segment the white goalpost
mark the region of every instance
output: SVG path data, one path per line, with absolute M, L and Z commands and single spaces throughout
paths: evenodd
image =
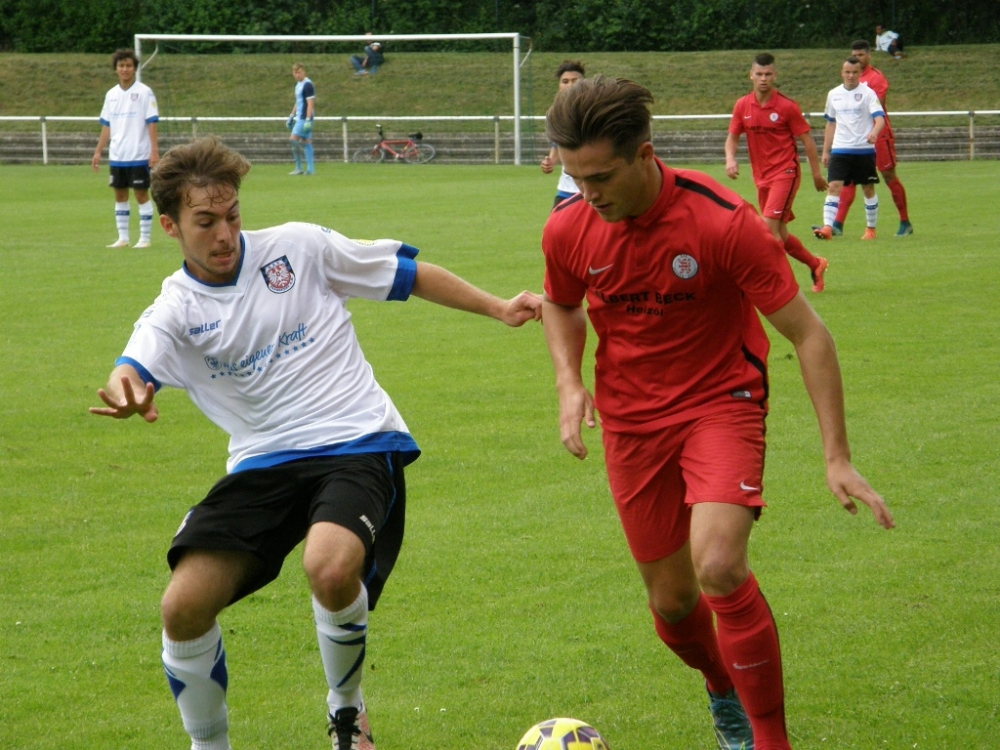
M 530 46 L 522 62 L 521 57 L 521 35 L 516 32 L 503 33 L 453 34 L 343 35 L 215 35 L 193 34 L 134 34 L 134 51 L 142 61 L 142 42 L 245 42 L 249 43 L 284 42 L 358 42 L 367 43 L 375 39 L 383 42 L 398 41 L 449 41 L 507 39 L 511 41 L 513 74 L 513 112 L 514 164 L 521 165 L 522 138 L 521 89 L 520 69 L 531 53 Z M 141 62 L 136 78 L 141 80 L 142 71 L 157 55 L 158 45 L 148 59 Z

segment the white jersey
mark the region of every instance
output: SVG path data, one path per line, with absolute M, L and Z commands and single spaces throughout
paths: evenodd
M 118 364 L 132 364 L 146 382 L 185 389 L 193 402 L 212 421 L 230 435 L 228 472 L 266 467 L 309 456 L 400 451 L 408 463 L 420 453 L 388 394 L 380 387 L 359 346 L 346 304 L 347 299 L 406 300 L 416 278 L 416 249 L 394 240 L 357 241 L 312 224 L 291 223 L 276 227 L 241 233 L 242 259 L 236 280 L 228 285 L 213 285 L 197 280 L 184 267 L 163 281 L 160 295 L 141 316 Z
M 836 123 L 831 153 L 836 154 L 860 154 L 875 153 L 874 145 L 866 140 L 874 125 L 874 118 L 878 116 L 886 116 L 876 93 L 863 82 L 856 87 L 849 91 L 842 85 L 831 90 L 828 95 L 824 115 L 827 121 Z
M 561 171 L 560 178 L 557 187 L 557 193 L 559 194 L 574 195 L 580 191 L 574 180 L 565 171 L 564 166 Z
M 892 42 L 899 38 L 899 34 L 893 31 L 885 30 L 883 33 L 876 36 L 875 43 L 876 49 L 887 53 Z
M 99 120 L 102 126 L 108 126 L 110 130 L 109 162 L 112 167 L 148 166 L 151 153 L 151 143 L 147 126 L 158 121 L 158 112 L 156 99 L 151 89 L 140 82 L 136 81 L 125 91 L 118 84 L 107 92 Z

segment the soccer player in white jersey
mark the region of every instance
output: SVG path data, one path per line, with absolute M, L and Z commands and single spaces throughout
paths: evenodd
M 160 294 L 140 318 L 100 397 L 105 406 L 91 408 L 91 413 L 122 419 L 137 415 L 152 423 L 159 417 L 153 394 L 163 385 L 185 389 L 204 414 L 230 435 L 228 473 L 185 517 L 167 555 L 173 573 L 161 601 L 163 664 L 193 750 L 229 750 L 226 690 L 228 675 L 218 616 L 224 608 L 273 581 L 290 551 L 305 539 L 303 558 L 327 686 L 329 732 L 334 750 L 374 750 L 361 685 L 368 619 L 401 547 L 405 501 L 404 466 L 417 458 L 419 449 L 388 395 L 378 384 L 360 348 L 345 303 L 352 298 L 402 301 L 413 295 L 452 308 L 494 317 L 513 327 L 541 317 L 541 297 L 528 291 L 504 302 L 439 267 L 414 260 L 418 250 L 397 240 L 358 241 L 313 224 L 293 223 L 255 231 L 242 231 L 238 188 L 250 165 L 242 156 L 211 137 L 170 149 L 152 173 L 152 192 L 164 231 L 180 243 L 183 267 L 164 281 Z
M 838 210 L 840 193 L 845 184 L 860 184 L 863 192 L 866 217 L 866 229 L 862 239 L 875 240 L 878 211 L 878 199 L 874 186 L 879 182 L 875 157 L 875 144 L 885 123 L 884 111 L 876 93 L 866 85 L 860 83 L 862 67 L 858 58 L 851 56 L 844 61 L 841 70 L 842 84 L 828 93 L 824 116 L 827 121 L 821 160 L 828 169 L 828 191 L 823 210 L 823 225 L 814 228 L 814 233 L 818 239 L 831 239 L 833 235 L 832 225 Z
M 312 141 L 312 130 L 315 111 L 315 89 L 313 83 L 306 75 L 304 67 L 301 63 L 293 63 L 292 74 L 297 83 L 294 92 L 295 102 L 288 120 L 288 126 L 291 131 L 290 142 L 296 168 L 289 174 L 294 175 L 314 175 L 314 155 Z
M 585 75 L 585 68 L 581 62 L 566 60 L 557 68 L 556 75 L 559 92 L 583 79 Z M 572 177 L 571 178 L 562 167 L 553 206 L 557 205 L 564 200 L 579 193 L 579 189 Z M 553 171 L 556 164 L 561 164 L 558 148 L 552 143 L 550 151 L 542 160 L 540 166 L 543 173 L 549 174 Z
M 158 109 L 155 96 L 149 87 L 136 80 L 138 58 L 131 49 L 119 49 L 112 55 L 112 63 L 119 80 L 118 84 L 107 92 L 100 117 L 102 128 L 92 160 L 92 170 L 98 171 L 102 152 L 109 143 L 110 183 L 115 195 L 115 214 L 118 239 L 109 248 L 128 248 L 130 218 L 129 189 L 133 190 L 138 205 L 140 236 L 135 248 L 150 248 L 153 219 L 153 205 L 149 198 L 150 169 L 159 159 L 157 136 Z

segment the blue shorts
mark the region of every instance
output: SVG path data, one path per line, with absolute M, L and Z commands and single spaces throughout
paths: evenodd
M 291 132 L 293 136 L 295 136 L 304 140 L 311 140 L 312 134 L 312 121 L 297 118 L 294 126 Z M 306 126 L 308 123 L 308 134 L 306 134 Z

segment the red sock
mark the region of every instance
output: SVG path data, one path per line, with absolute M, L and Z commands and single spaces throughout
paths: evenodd
M 835 221 L 842 225 L 844 224 L 849 210 L 855 198 L 856 192 L 856 186 L 853 184 L 843 186 L 840 195 L 840 202 Z
M 658 636 L 685 664 L 703 673 L 708 687 L 712 692 L 720 695 L 728 692 L 733 685 L 720 653 L 715 631 L 712 612 L 704 595 L 701 595 L 695 609 L 686 617 L 678 623 L 669 623 L 650 607 Z
M 719 646 L 739 697 L 750 720 L 757 750 L 790 750 L 785 724 L 781 655 L 776 627 L 770 610 L 752 573 L 747 580 L 731 594 L 723 597 L 706 597 L 716 615 Z
M 907 199 L 904 186 L 897 177 L 892 180 L 885 183 L 890 190 L 891 194 L 900 216 L 900 221 L 908 221 Z
M 793 235 L 789 234 L 784 241 L 784 248 L 787 254 L 804 264 L 812 270 L 815 270 L 819 264 L 819 260 L 807 250 L 798 238 Z

